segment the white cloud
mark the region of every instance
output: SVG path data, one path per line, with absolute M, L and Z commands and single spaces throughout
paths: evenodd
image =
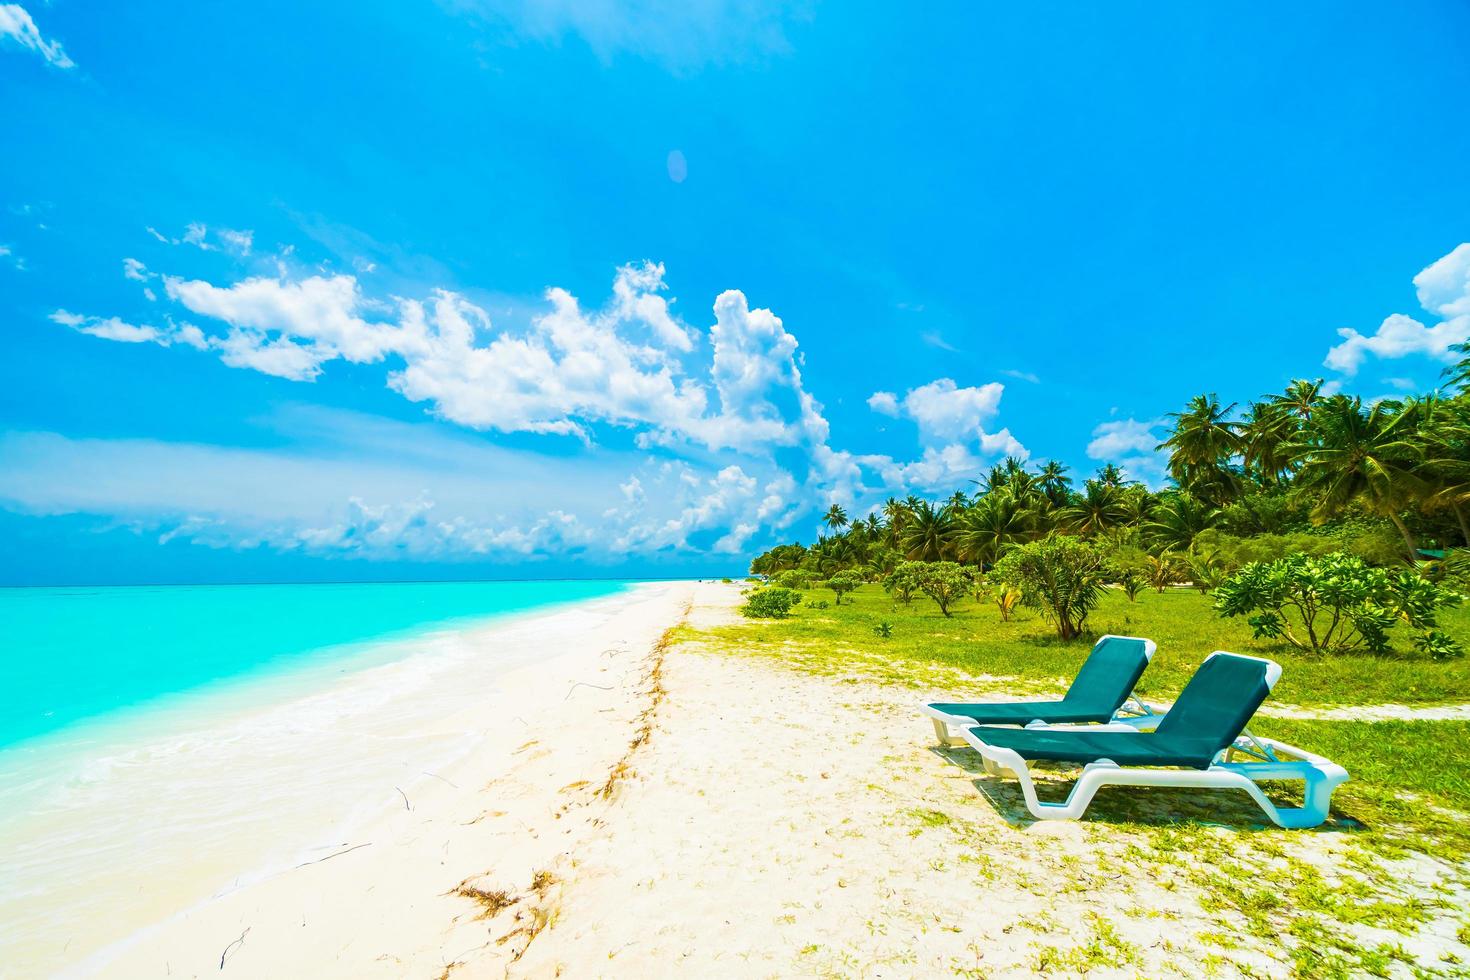
M 644 454 L 600 452 L 594 459 L 559 458 L 496 446 L 432 423 L 411 424 L 300 406 L 270 420 L 284 437 L 275 449 L 160 442 L 142 439 L 74 439 L 50 433 L 0 433 L 0 505 L 31 514 L 99 514 L 128 526 L 217 547 L 264 547 L 335 557 L 465 560 L 480 557 L 509 560 L 582 551 L 611 564 L 629 556 L 693 550 L 690 535 L 709 534 L 704 550 L 735 549 L 771 523 L 766 498 L 795 490 L 791 477 L 767 464 L 729 465 L 714 471 L 679 462 L 652 463 Z M 605 512 L 606 489 L 621 480 L 629 507 Z
M 879 391 L 873 393 L 867 400 L 868 405 L 874 412 L 891 417 L 899 417 L 899 407 L 897 399 L 894 393 L 886 391 Z
M 931 331 L 920 333 L 920 340 L 927 345 L 948 352 L 958 352 L 958 349 L 953 346 L 945 340 L 941 334 L 936 331 Z
M 1154 489 L 1162 487 L 1166 481 L 1167 453 L 1155 449 L 1163 439 L 1153 430 L 1165 422 L 1161 419 L 1142 421 L 1130 418 L 1103 422 L 1094 429 L 1086 451 L 1089 458 L 1117 463 L 1127 479 L 1139 481 Z
M 1448 318 L 1470 314 L 1470 243 L 1462 243 L 1449 253 L 1420 272 L 1414 280 L 1419 301 L 1423 308 L 1439 316 Z
M 161 328 L 148 325 L 134 325 L 115 317 L 102 318 L 78 315 L 64 310 L 56 310 L 49 317 L 52 321 L 75 330 L 80 333 L 103 339 L 127 343 L 154 343 L 166 347 L 178 344 L 203 350 L 208 344 L 199 329 L 186 325 Z
M 1365 335 L 1351 328 L 1342 328 L 1337 331 L 1344 341 L 1329 349 L 1324 365 L 1349 377 L 1356 374 L 1368 356 L 1392 360 L 1419 353 L 1447 363 L 1454 358 L 1449 348 L 1470 338 L 1470 243 L 1464 243 L 1422 271 L 1414 279 L 1419 301 L 1425 310 L 1444 319 L 1429 326 L 1407 315 L 1395 313 L 1385 318 L 1373 334 Z
M 1116 460 L 1130 453 L 1153 453 L 1162 439 L 1153 432 L 1153 428 L 1161 424 L 1161 420 L 1139 421 L 1131 418 L 1104 422 L 1094 429 L 1086 451 L 1089 458 L 1100 460 Z
M 923 455 L 912 463 L 833 448 L 823 406 L 803 385 L 798 341 L 770 309 L 753 308 L 738 289 L 719 293 L 707 332 L 692 329 L 672 313 L 661 265 L 647 261 L 618 268 L 607 304 L 588 309 L 563 288 L 547 289 L 544 309 L 507 328 L 462 293 L 439 289 L 422 298 L 369 296 L 354 275 L 291 270 L 281 256 L 276 276 L 255 275 L 221 283 L 146 270 L 140 262 L 125 262 L 125 276 L 161 279 L 166 297 L 189 318 L 167 316 L 158 327 L 57 311 L 51 319 L 74 330 L 115 341 L 189 347 L 211 353 L 229 366 L 308 383 L 339 363 L 382 364 L 385 385 L 443 420 L 473 429 L 575 436 L 590 445 L 615 428 L 631 433 L 642 463 L 598 484 L 596 507 L 560 505 L 539 492 L 513 523 L 515 534 L 484 516 L 458 514 L 437 490 L 420 502 L 422 489 L 343 488 L 329 516 L 294 515 L 289 522 L 243 521 L 202 507 L 169 510 L 176 532 L 200 540 L 228 535 L 293 547 L 323 548 L 340 537 L 380 538 L 392 532 L 434 548 L 510 547 L 513 542 L 557 540 L 564 548 L 592 532 L 626 552 L 744 548 L 762 528 L 774 534 L 821 500 L 853 507 L 876 494 L 975 477 L 985 457 L 1028 454 L 1007 428 L 991 433 L 983 426 L 997 414 L 1002 384 L 962 388 L 946 377 L 898 395 L 879 391 L 868 401 L 876 410 L 911 418 L 918 426 Z M 185 236 L 208 242 L 203 226 Z M 569 519 L 546 518 L 555 509 Z
M 9 38 L 29 50 L 35 51 L 53 66 L 64 69 L 75 68 L 74 62 L 67 56 L 59 42 L 49 41 L 41 34 L 30 14 L 20 4 L 0 4 L 0 39 Z
M 609 3 L 604 0 L 458 0 L 455 6 L 539 40 L 555 43 L 572 34 L 580 38 L 604 62 L 623 52 L 654 60 L 673 70 L 686 70 L 706 64 L 738 63 L 789 49 L 786 30 L 790 22 L 808 17 L 808 4 L 768 0 L 647 0 L 637 3 Z
M 996 381 L 977 387 L 958 387 L 952 379 L 942 378 L 928 384 L 909 390 L 902 400 L 903 413 L 919 426 L 921 442 L 933 444 L 980 436 L 982 424 L 997 413 L 1004 386 Z
M 212 233 L 207 225 L 201 222 L 191 222 L 186 225 L 184 234 L 176 238 L 165 235 L 152 226 L 146 226 L 147 232 L 159 242 L 172 245 L 190 245 L 207 252 L 225 251 L 238 257 L 249 256 L 253 245 L 253 231 L 219 228 Z
M 144 263 L 134 258 L 126 258 L 123 260 L 124 266 L 124 274 L 125 278 L 135 281 L 142 282 L 148 281 L 151 277 L 146 268 Z
M 1000 372 L 1001 374 L 1033 384 L 1040 384 L 1040 377 L 1034 373 L 1011 369 L 1005 369 Z

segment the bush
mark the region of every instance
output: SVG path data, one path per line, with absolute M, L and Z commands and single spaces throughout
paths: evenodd
M 790 589 L 806 590 L 811 588 L 813 578 L 810 572 L 804 570 L 792 569 L 779 573 L 773 580 L 775 585 Z
M 741 607 L 742 614 L 750 618 L 785 618 L 794 606 L 800 603 L 802 599 L 801 594 L 794 590 L 777 586 L 773 586 L 755 590 L 748 594 L 747 602 Z
M 914 593 L 920 590 L 920 562 L 902 562 L 883 579 L 882 587 L 897 600 L 906 604 L 910 603 Z
M 835 575 L 827 581 L 826 585 L 835 595 L 834 603 L 840 606 L 843 594 L 851 592 L 857 588 L 858 582 L 845 575 Z
M 874 634 L 880 638 L 885 639 L 891 638 L 893 633 L 893 628 L 891 623 L 885 620 L 880 622 L 873 627 Z
M 728 577 L 725 577 L 720 580 L 722 584 L 732 584 L 732 579 Z
M 1002 622 L 1008 622 L 1016 607 L 1021 602 L 1022 592 L 1016 587 L 1004 582 L 999 582 L 992 588 L 991 597 L 997 606 Z
M 1159 555 L 1149 556 L 1145 572 L 1146 581 L 1161 594 L 1171 585 L 1181 582 L 1186 568 L 1176 554 L 1166 551 Z
M 951 616 L 949 607 L 968 593 L 974 581 L 969 572 L 957 563 L 948 561 L 918 563 L 918 583 L 920 590 L 934 600 L 945 617 Z
M 1061 639 L 1073 639 L 1084 631 L 1088 615 L 1096 608 L 1104 595 L 1104 584 L 1112 570 L 1102 555 L 1086 542 L 1071 537 L 1054 536 L 1014 548 L 999 560 L 994 571 L 996 577 L 1015 584 L 1020 589 L 1022 602 L 1040 610 L 1045 618 L 1054 624 Z
M 1131 602 L 1136 602 L 1139 595 L 1148 583 L 1141 575 L 1134 573 L 1127 573 L 1120 578 L 1119 585 L 1127 598 Z
M 1436 611 L 1459 602 L 1462 596 L 1410 571 L 1391 571 L 1371 567 L 1360 557 L 1338 552 L 1319 557 L 1300 554 L 1265 563 L 1250 563 L 1216 589 L 1215 611 L 1224 617 L 1246 615 L 1256 638 L 1279 638 L 1302 650 L 1318 654 L 1336 654 L 1362 650 L 1381 654 L 1389 649 L 1389 631 L 1400 621 L 1419 632 L 1414 644 L 1422 652 L 1438 660 L 1458 656 L 1464 651 L 1436 626 Z

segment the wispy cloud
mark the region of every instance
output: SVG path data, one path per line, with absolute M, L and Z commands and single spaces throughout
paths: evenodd
M 948 343 L 938 331 L 927 331 L 920 334 L 921 341 L 927 345 L 939 349 L 950 352 L 959 352 L 957 348 Z
M 789 27 L 811 17 L 809 4 L 772 0 L 646 0 L 635 3 L 609 3 L 604 0 L 450 0 L 451 6 L 515 34 L 555 44 L 574 35 L 605 62 L 622 53 L 644 58 L 681 72 L 712 64 L 740 63 L 783 53 L 790 50 Z
M 1004 369 L 1000 373 L 1007 376 L 1033 384 L 1040 384 L 1040 379 L 1036 374 L 1012 369 Z
M 41 55 L 49 64 L 62 69 L 72 69 L 76 65 L 67 55 L 59 42 L 46 39 L 41 33 L 30 14 L 20 4 L 0 4 L 0 40 L 7 39 Z

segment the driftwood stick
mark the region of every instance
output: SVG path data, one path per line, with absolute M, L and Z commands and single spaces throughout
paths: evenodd
M 333 853 L 322 858 L 302 863 L 295 867 L 299 868 L 320 863 L 370 845 L 373 842 L 366 842 L 361 844 L 355 845 Z
M 564 701 L 570 698 L 571 693 L 579 686 L 585 686 L 607 691 L 613 690 L 613 686 L 606 686 L 578 681 L 572 684 L 564 698 Z
M 243 944 L 244 940 L 250 929 L 248 926 L 240 935 L 237 939 L 228 944 L 222 952 L 219 965 L 219 970 L 223 970 L 227 959 L 232 950 Z
M 395 785 L 395 789 L 403 799 L 405 805 L 405 809 L 411 812 L 412 808 L 409 802 L 409 799 L 404 791 Z

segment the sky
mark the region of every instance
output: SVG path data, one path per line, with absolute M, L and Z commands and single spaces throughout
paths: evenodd
M 828 503 L 862 515 L 890 495 L 948 496 L 1007 454 L 1066 463 L 1079 481 L 1107 461 L 1161 487 L 1165 416 L 1201 391 L 1244 402 L 1305 376 L 1366 399 L 1434 388 L 1453 344 L 1470 337 L 1469 7 L 1461 2 L 1172 5 L 769 3 L 762 0 L 425 0 L 397 3 L 106 4 L 29 0 L 0 12 L 0 540 L 0 585 L 740 574 L 771 543 L 812 540 Z

